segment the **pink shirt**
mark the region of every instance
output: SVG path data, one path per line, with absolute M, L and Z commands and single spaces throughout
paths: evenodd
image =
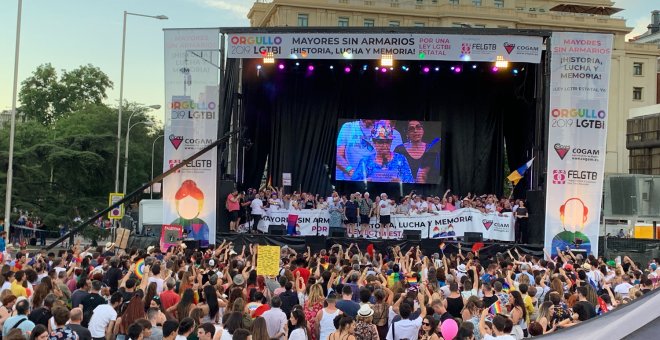
M 452 212 L 456 210 L 455 206 L 454 205 L 450 203 L 446 203 L 444 208 L 443 210 Z
M 239 200 L 231 194 L 230 193 L 227 197 L 227 207 L 229 211 L 236 211 L 240 210 L 240 207 Z M 232 199 L 237 199 L 236 202 L 233 202 Z

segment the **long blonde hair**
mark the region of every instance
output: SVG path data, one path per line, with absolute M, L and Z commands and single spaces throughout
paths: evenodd
M 308 302 L 308 306 L 312 306 L 318 303 L 323 303 L 324 299 L 323 293 L 323 289 L 319 283 L 315 283 L 317 284 L 313 284 L 310 288 Z

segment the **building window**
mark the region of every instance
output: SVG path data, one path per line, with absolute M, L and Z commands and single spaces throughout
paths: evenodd
M 389 27 L 398 27 L 400 26 L 400 22 L 398 21 L 389 21 Z
M 341 27 L 348 27 L 349 25 L 349 18 L 347 17 L 339 17 L 338 20 L 338 26 Z
M 459 3 L 459 0 L 449 0 L 449 4 L 456 5 L 460 4 Z
M 504 6 L 504 0 L 494 0 L 494 6 L 497 8 L 503 8 Z
M 425 27 L 425 23 L 423 22 L 415 22 L 414 25 L 414 27 Z
M 482 1 L 480 0 L 472 0 L 473 5 L 477 7 L 480 7 L 482 5 Z
M 364 27 L 374 27 L 375 25 L 375 20 L 373 19 L 364 19 Z
M 471 27 L 478 28 L 484 28 L 487 27 L 483 24 L 475 24 Z
M 307 27 L 309 24 L 309 20 L 308 22 L 309 16 L 308 14 L 298 14 L 298 26 L 301 27 Z
M 643 74 L 643 63 L 639 62 L 634 62 L 633 65 L 633 74 L 636 76 L 642 76 Z
M 642 94 L 643 88 L 641 87 L 633 87 L 633 100 L 642 100 Z

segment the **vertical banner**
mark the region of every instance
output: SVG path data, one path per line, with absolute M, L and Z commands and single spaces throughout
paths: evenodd
M 568 32 L 555 32 L 552 36 L 552 44 L 548 149 L 545 237 L 544 245 L 553 256 L 557 254 L 557 249 L 564 250 L 568 248 L 589 254 L 597 254 L 606 149 L 610 65 L 612 49 L 612 35 Z
M 219 73 L 219 29 L 183 29 L 181 30 L 165 30 L 165 98 L 166 102 L 164 136 L 164 171 L 168 170 L 216 140 L 218 123 Z M 217 153 L 213 149 L 163 180 L 163 223 L 172 228 L 181 226 L 183 238 L 199 240 L 201 246 L 215 244 L 216 222 L 216 163 Z

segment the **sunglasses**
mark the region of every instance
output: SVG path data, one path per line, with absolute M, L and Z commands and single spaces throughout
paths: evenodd
M 430 323 L 428 322 L 423 322 L 422 325 L 426 326 L 430 326 Z

